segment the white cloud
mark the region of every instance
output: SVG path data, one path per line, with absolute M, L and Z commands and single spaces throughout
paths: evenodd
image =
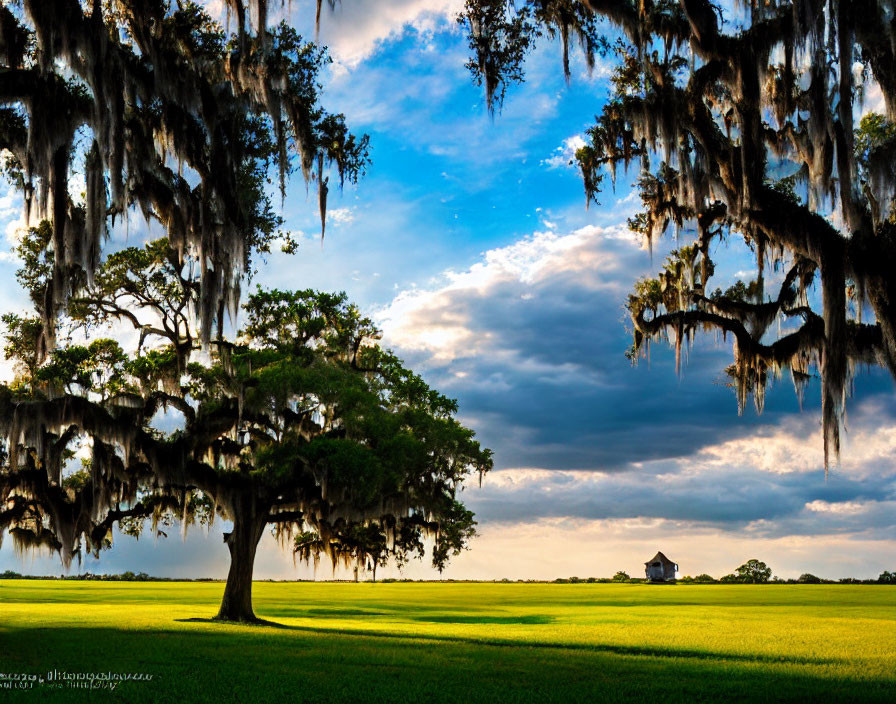
M 410 30 L 426 35 L 440 28 L 453 26 L 453 19 L 463 8 L 464 0 L 339 0 L 332 12 L 324 1 L 322 10 L 318 41 L 327 47 L 336 64 L 337 74 L 356 66 L 376 52 L 381 45 L 388 41 L 397 39 Z M 288 17 L 289 23 L 310 37 L 314 30 L 315 8 L 313 3 L 271 2 L 268 8 L 268 25 L 272 26 Z M 235 31 L 235 20 L 222 0 L 206 0 L 205 5 L 208 12 L 231 31 Z M 253 14 L 249 19 L 254 29 L 255 18 Z M 432 50 L 430 46 L 424 45 L 423 50 Z
M 772 474 L 816 472 L 823 463 L 823 440 L 819 419 L 815 414 L 807 413 L 786 418 L 780 425 L 759 427 L 750 436 L 734 439 L 704 448 L 697 459 L 707 466 L 722 467 L 744 464 Z M 878 401 L 869 400 L 851 409 L 851 430 L 842 436 L 841 464 L 830 471 L 852 477 L 891 471 L 896 465 L 896 425 L 881 423 L 888 416 Z
M 353 222 L 355 218 L 354 208 L 338 208 L 327 211 L 327 224 L 342 225 L 349 224 Z
M 860 86 L 860 93 L 861 101 L 857 101 L 855 108 L 855 118 L 857 121 L 867 114 L 873 112 L 882 114 L 886 114 L 886 102 L 882 91 L 879 84 L 871 78 L 865 84 Z
M 335 61 L 349 68 L 356 66 L 374 53 L 386 41 L 397 39 L 409 30 L 424 34 L 453 25 L 452 19 L 463 9 L 463 0 L 393 0 L 374 2 L 358 0 L 342 0 L 332 12 L 323 11 L 321 19 L 320 41 L 328 46 Z M 308 7 L 304 6 L 295 12 L 307 13 Z
M 855 514 L 863 512 L 868 507 L 868 503 L 851 501 L 841 502 L 829 502 L 821 500 L 814 500 L 805 504 L 805 508 L 809 511 L 820 513 L 849 514 Z
M 587 145 L 582 136 L 577 134 L 563 140 L 561 146 L 557 147 L 551 157 L 544 159 L 541 163 L 551 169 L 563 168 L 570 166 L 575 156 L 576 151 Z
M 535 306 L 539 304 L 534 293 L 540 285 L 561 279 L 568 284 L 576 283 L 588 290 L 620 292 L 621 280 L 628 281 L 618 247 L 606 246 L 610 242 L 623 240 L 622 249 L 640 254 L 639 245 L 623 226 L 601 227 L 589 225 L 565 235 L 539 231 L 508 246 L 487 251 L 480 260 L 465 270 L 446 270 L 433 288 L 405 290 L 376 315 L 388 342 L 403 349 L 427 351 L 434 359 L 445 360 L 479 354 L 485 347 L 500 348 L 501 341 L 478 329 L 472 310 L 466 303 L 467 298 L 487 299 L 502 289 L 514 289 L 514 297 Z
M 12 185 L 4 185 L 5 190 L 0 197 L 0 222 L 5 234 L 6 241 L 10 248 L 17 246 L 20 242 L 26 225 L 24 217 L 24 203 L 21 195 Z M 2 261 L 16 261 L 12 254 L 4 251 L 0 256 Z

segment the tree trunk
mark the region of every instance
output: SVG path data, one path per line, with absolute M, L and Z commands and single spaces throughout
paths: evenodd
M 259 621 L 252 608 L 252 577 L 257 547 L 267 522 L 268 510 L 259 506 L 254 497 L 239 497 L 232 506 L 233 531 L 224 534 L 224 541 L 228 546 L 231 556 L 231 562 L 220 610 L 214 620 L 250 623 Z

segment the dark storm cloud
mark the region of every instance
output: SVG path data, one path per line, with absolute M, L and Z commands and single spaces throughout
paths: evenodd
M 823 472 L 772 474 L 745 466 L 733 466 L 726 470 L 690 459 L 646 464 L 626 475 L 612 474 L 553 472 L 517 472 L 512 470 L 485 482 L 483 488 L 468 491 L 464 496 L 483 522 L 516 523 L 531 521 L 534 515 L 545 518 L 563 517 L 597 520 L 646 517 L 710 525 L 723 530 L 744 530 L 767 537 L 795 534 L 830 534 L 876 529 L 896 538 L 896 515 L 892 510 L 896 496 L 896 474 L 891 470 L 883 475 L 842 474 L 825 479 Z
M 526 468 L 545 471 L 500 473 L 464 495 L 482 522 L 520 523 L 542 518 L 614 519 L 652 517 L 767 535 L 840 533 L 858 530 L 865 506 L 875 517 L 869 525 L 893 538 L 896 520 L 876 508 L 894 496 L 894 465 L 856 466 L 825 478 L 820 439 L 804 439 L 818 430 L 818 384 L 806 389 L 802 414 L 788 376 L 774 382 L 761 417 L 750 405 L 739 417 L 734 395 L 722 376 L 731 359 L 731 343 L 700 336 L 691 351 L 683 351 L 681 375 L 676 376 L 674 353 L 666 344 L 654 344 L 650 359 L 633 368 L 623 353 L 630 344 L 623 305 L 634 279 L 659 267 L 618 228 L 585 228 L 564 238 L 546 233 L 488 253 L 468 271 L 448 273 L 442 286 L 405 293 L 383 314 L 388 340 L 441 390 L 459 398 L 462 415 L 486 445 L 494 449 L 497 469 Z M 883 373 L 860 374 L 850 409 L 868 401 L 851 430 L 867 434 L 896 422 L 896 406 Z M 774 446 L 776 454 L 758 466 L 750 451 Z M 865 463 L 877 463 L 891 451 L 883 447 Z M 799 462 L 790 447 L 801 447 Z M 787 423 L 787 434 L 774 430 Z
M 421 368 L 440 389 L 458 398 L 463 416 L 476 428 L 484 443 L 495 450 L 497 467 L 619 470 L 637 462 L 685 456 L 706 445 L 751 432 L 799 410 L 789 378 L 783 378 L 768 395 L 764 415 L 759 418 L 751 406 L 739 418 L 733 391 L 724 384 L 723 370 L 731 361 L 731 344 L 699 337 L 692 350 L 683 352 L 681 377 L 675 374 L 674 354 L 666 344 L 653 344 L 650 358 L 633 368 L 624 354 L 631 343 L 622 304 L 636 277 L 652 271 L 660 265 L 616 230 L 587 229 L 570 236 L 577 240 L 563 250 L 552 240 L 488 252 L 484 263 L 454 278 L 443 288 L 409 294 L 404 307 L 387 310 L 391 340 L 414 368 Z M 805 397 L 805 413 L 817 413 L 818 387 L 809 387 Z M 440 346 L 436 333 L 447 329 L 463 338 Z

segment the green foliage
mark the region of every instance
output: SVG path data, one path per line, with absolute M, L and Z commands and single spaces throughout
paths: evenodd
M 531 35 L 534 27 L 527 7 L 512 16 L 505 12 L 504 4 L 499 2 L 467 2 L 464 14 L 458 17 L 458 22 L 469 28 L 469 46 L 473 56 L 466 64 L 477 84 L 485 88 L 489 110 L 502 105 L 508 84 L 521 82 L 523 78 L 523 61 L 531 45 Z
M 612 580 L 616 582 L 622 582 L 630 580 L 630 576 L 626 572 L 622 571 L 618 571 L 613 577 Z
M 368 518 L 318 522 L 314 531 L 301 533 L 294 548 L 304 560 L 326 554 L 339 561 L 356 560 L 362 564 L 381 565 L 386 552 L 400 562 L 422 551 L 422 533 L 434 532 L 433 563 L 441 572 L 450 556 L 458 553 L 475 534 L 473 515 L 454 499 L 455 487 L 472 471 L 485 471 L 492 465 L 489 451 L 480 448 L 472 433 L 453 419 L 457 403 L 433 390 L 422 379 L 405 368 L 396 356 L 375 344 L 380 332 L 342 294 L 259 290 L 246 301 L 246 323 L 240 334 L 242 343 L 228 351 L 226 362 L 210 367 L 190 365 L 191 395 L 216 410 L 231 396 L 240 394 L 244 420 L 261 413 L 284 424 L 275 439 L 263 437 L 261 428 L 251 431 L 252 472 L 261 482 L 302 483 L 310 470 L 316 481 L 325 482 L 327 495 L 349 497 L 355 510 L 368 513 Z M 405 516 L 375 508 L 395 502 L 403 505 L 411 499 L 412 512 Z
M 440 523 L 433 551 L 433 565 L 441 575 L 451 557 L 460 554 L 462 550 L 468 547 L 471 540 L 477 534 L 475 529 L 476 523 L 473 512 L 467 509 L 455 499 L 443 513 L 443 519 Z
M 125 373 L 128 359 L 117 341 L 109 339 L 96 339 L 87 346 L 75 345 L 57 348 L 49 359 L 34 375 L 34 381 L 40 386 L 47 386 L 57 389 L 63 389 L 67 393 L 96 393 L 105 398 L 126 389 Z M 80 387 L 79 391 L 73 387 Z
M 46 301 L 47 287 L 53 273 L 53 254 L 51 246 L 52 228 L 49 222 L 45 220 L 36 227 L 30 228 L 25 231 L 19 244 L 14 251 L 23 264 L 16 274 L 17 281 L 28 293 L 37 313 L 42 313 Z
M 64 450 L 74 439 L 90 439 L 97 461 L 89 463 L 90 484 L 73 480 L 65 511 L 75 511 L 82 496 L 97 488 L 113 491 L 109 473 L 128 487 L 108 498 L 108 507 L 97 511 L 96 528 L 81 519 L 70 528 L 100 546 L 116 521 L 124 534 L 139 536 L 148 517 L 157 535 L 181 518 L 187 523 L 209 523 L 216 513 L 238 521 L 250 501 L 254 513 L 269 517 L 277 530 L 317 534 L 300 552 L 305 559 L 323 552 L 337 561 L 376 566 L 391 558 L 399 564 L 423 555 L 425 538 L 431 536 L 433 564 L 439 570 L 475 536 L 473 515 L 456 499 L 457 490 L 471 473 L 488 471 L 492 457 L 454 417 L 458 406 L 404 366 L 399 358 L 378 346 L 379 330 L 342 294 L 258 290 L 245 302 L 246 324 L 235 343 L 219 340 L 200 363 L 194 356 L 196 335 L 189 312 L 198 295 L 195 281 L 165 239 L 112 254 L 97 273 L 95 281 L 72 305 L 73 325 L 93 331 L 123 318 L 141 332 L 141 347 L 127 356 L 115 341 L 99 338 L 86 345 L 59 345 L 44 362 L 37 361 L 40 321 L 7 315 L 8 353 L 23 365 L 22 385 L 36 402 L 51 403 L 60 397 L 76 401 L 77 414 L 60 428 L 38 429 Z M 163 435 L 150 425 L 158 409 L 172 406 L 182 413 L 183 426 Z M 134 431 L 141 444 L 141 454 L 131 455 L 130 450 Z
M 92 479 L 89 468 L 83 468 L 69 474 L 63 478 L 62 486 L 76 494 L 80 491 L 87 487 L 92 483 Z
M 772 571 L 765 563 L 755 559 L 751 559 L 735 570 L 735 577 L 738 582 L 755 584 L 763 583 L 767 583 L 771 577 Z
M 632 292 L 628 297 L 626 307 L 635 321 L 652 320 L 660 315 L 682 311 L 691 307 L 694 297 L 702 295 L 705 283 L 714 271 L 714 264 L 706 258 L 696 246 L 686 246 L 672 251 L 666 258 L 662 270 L 656 278 L 645 278 L 637 281 Z M 637 360 L 645 337 L 640 328 L 635 326 L 633 346 L 626 354 L 633 362 Z M 639 221 L 636 225 L 640 227 L 643 223 Z
M 177 354 L 174 346 L 170 345 L 164 347 L 144 350 L 139 355 L 129 358 L 125 365 L 126 372 L 143 394 L 147 395 L 161 388 L 180 392 L 180 373 Z
M 756 300 L 760 289 L 757 281 L 753 280 L 749 284 L 745 284 L 742 280 L 737 280 L 734 285 L 727 288 L 724 292 L 718 287 L 709 297 L 716 302 L 722 301 L 749 302 Z
M 6 330 L 5 334 L 6 344 L 4 348 L 5 359 L 14 361 L 18 371 L 30 380 L 36 376 L 41 361 L 40 344 L 43 328 L 42 321 L 36 316 L 28 317 L 6 312 L 0 319 Z
M 896 139 L 896 124 L 881 113 L 869 112 L 862 117 L 858 127 L 855 131 L 855 150 L 860 163 L 867 165 L 870 156 L 872 152 L 885 146 Z
M 337 538 L 326 540 L 321 537 L 319 533 L 312 531 L 303 531 L 295 537 L 294 552 L 298 558 L 306 562 L 312 559 L 317 560 L 322 553 L 328 555 L 335 565 L 340 563 L 349 564 L 371 571 L 375 581 L 377 568 L 387 565 L 391 555 L 403 555 L 402 546 L 394 546 L 390 549 L 388 537 L 377 523 L 350 525 L 340 532 Z
M 606 55 L 611 49 L 610 44 L 600 31 L 596 17 L 578 0 L 557 0 L 553 2 L 528 2 L 516 4 L 492 0 L 468 0 L 456 21 L 467 29 L 468 42 L 472 57 L 466 65 L 477 84 L 485 88 L 487 105 L 490 112 L 502 106 L 508 86 L 523 82 L 525 58 L 540 37 L 558 38 L 561 42 L 564 73 L 568 79 L 570 75 L 569 47 L 574 38 L 583 49 L 590 69 L 594 66 L 594 55 Z
M 362 316 L 356 306 L 349 304 L 344 293 L 333 294 L 313 292 L 309 289 L 291 292 L 276 290 L 264 291 L 260 287 L 245 304 L 246 322 L 241 333 L 244 338 L 268 349 L 286 349 L 299 350 L 308 346 L 314 340 L 326 345 L 330 354 L 357 354 L 358 350 L 352 348 L 353 343 L 366 338 L 374 338 L 377 334 L 370 319 Z
M 801 205 L 801 200 L 796 190 L 797 180 L 796 176 L 790 176 L 778 180 L 771 183 L 771 187 L 776 191 L 784 196 L 792 205 Z

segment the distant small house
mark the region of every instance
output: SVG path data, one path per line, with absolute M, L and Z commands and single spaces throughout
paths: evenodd
M 658 552 L 655 557 L 645 563 L 646 578 L 650 581 L 666 581 L 675 580 L 678 569 L 678 565 L 667 558 L 662 552 Z

